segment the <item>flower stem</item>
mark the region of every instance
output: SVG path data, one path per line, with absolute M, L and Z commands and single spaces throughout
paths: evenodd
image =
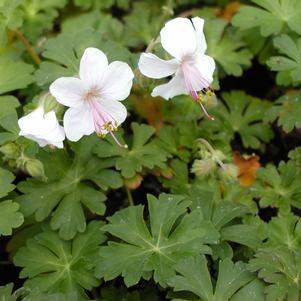
M 26 37 L 24 35 L 20 30 L 16 30 L 15 33 L 20 40 L 23 44 L 26 49 L 26 50 L 32 59 L 36 64 L 36 65 L 40 65 L 41 61 L 41 60 L 33 48 L 30 44 Z
M 130 206 L 134 206 L 135 205 L 134 202 L 130 189 L 126 186 L 123 187 L 125 187 L 125 191 L 126 191 L 129 203 Z

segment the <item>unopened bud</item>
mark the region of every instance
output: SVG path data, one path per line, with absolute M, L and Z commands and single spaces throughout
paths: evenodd
M 26 161 L 24 167 L 26 172 L 33 177 L 39 177 L 44 179 L 46 178 L 45 175 L 43 165 L 40 160 L 34 159 L 30 159 Z
M 207 175 L 214 169 L 216 165 L 214 161 L 210 159 L 203 159 L 201 160 L 195 160 L 192 166 L 191 171 L 193 173 L 197 175 L 198 176 L 203 176 Z
M 237 179 L 238 173 L 238 167 L 233 164 L 225 164 L 224 163 L 223 168 L 220 169 L 221 173 L 221 174 L 225 179 L 232 180 Z
M 52 111 L 56 111 L 54 112 L 58 115 L 63 112 L 63 106 L 59 103 L 56 100 L 50 93 L 46 93 L 41 97 L 40 104 L 43 105 L 44 111 L 46 113 Z
M 0 147 L 0 152 L 4 154 L 5 156 L 4 160 L 11 159 L 15 159 L 19 157 L 20 151 L 18 146 L 14 143 L 8 143 Z

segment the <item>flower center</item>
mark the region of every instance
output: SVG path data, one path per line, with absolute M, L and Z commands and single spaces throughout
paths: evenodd
M 208 81 L 194 65 L 192 61 L 187 59 L 182 61 L 181 66 L 185 82 L 186 87 L 189 93 L 192 97 L 195 100 L 199 103 L 205 115 L 208 119 L 214 120 L 214 118 L 208 114 L 203 104 L 205 103 L 205 98 L 212 97 L 216 96 L 215 95 L 212 88 L 211 89 L 210 84 Z
M 116 137 L 113 132 L 117 130 L 118 124 L 114 117 L 110 114 L 102 110 L 101 106 L 98 101 L 94 98 L 91 99 L 93 100 L 89 100 L 89 104 L 92 112 L 95 131 L 97 135 L 103 138 L 105 137 L 107 133 L 109 133 L 117 144 L 118 146 L 122 147 L 127 148 L 127 144 L 121 144 Z

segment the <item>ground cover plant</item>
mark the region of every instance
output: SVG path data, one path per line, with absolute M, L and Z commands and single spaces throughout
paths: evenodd
M 296 0 L 42 0 L 0 0 L 0 287 L 0 301 L 161 301 L 297 301 L 301 299 L 301 48 L 301 2 Z

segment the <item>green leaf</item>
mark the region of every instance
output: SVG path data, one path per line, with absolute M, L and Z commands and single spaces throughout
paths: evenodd
M 265 248 L 260 250 L 255 254 L 255 258 L 250 260 L 248 267 L 251 271 L 258 271 L 258 276 L 266 282 L 270 284 L 265 291 L 267 295 L 266 301 L 286 301 L 284 300 L 297 301 L 300 299 L 301 282 L 300 274 L 301 262 L 301 252 L 295 253 L 284 247 L 280 246 L 278 247 Z
M 96 47 L 102 50 L 108 57 L 109 61 L 118 60 L 130 62 L 131 55 L 129 51 L 118 43 L 111 41 L 106 42 L 101 40 L 99 33 L 92 29 L 85 29 L 71 33 L 63 33 L 54 38 L 48 40 L 45 46 L 45 50 L 43 53 L 43 57 L 49 60 L 41 62 L 40 69 L 35 74 L 36 80 L 38 85 L 44 85 L 52 82 L 59 77 L 68 76 L 76 76 L 79 71 L 79 65 L 80 59 L 84 51 L 88 47 Z
M 254 279 L 254 280 L 250 282 L 245 286 L 238 291 L 231 299 L 231 301 L 242 301 L 240 300 L 247 301 L 266 301 L 265 295 L 264 292 L 265 286 L 263 282 L 257 279 Z
M 6 133 L 6 134 L 12 134 L 11 138 L 15 138 L 15 140 L 18 136 L 17 135 L 19 131 L 19 128 L 17 123 L 18 117 L 16 112 L 16 108 L 20 105 L 18 100 L 15 97 L 11 96 L 0 96 L 0 104 L 1 108 L 0 115 L 0 126 L 11 133 Z M 5 133 L 1 133 L 1 134 L 5 134 Z
M 222 68 L 225 73 L 229 75 L 240 76 L 243 70 L 243 67 L 247 67 L 251 65 L 252 53 L 247 49 L 243 47 L 244 43 L 239 39 L 237 35 L 231 34 L 227 27 L 227 23 L 220 19 L 215 19 L 211 20 L 206 20 L 205 25 L 205 31 L 208 47 L 207 51 L 209 55 L 215 59 Z
M 115 158 L 116 163 L 115 164 L 117 170 L 120 170 L 123 177 L 128 178 L 134 177 L 137 172 L 142 172 L 143 168 L 154 169 L 155 167 L 164 168 L 166 159 L 170 155 L 165 151 L 159 147 L 155 140 L 152 138 L 155 132 L 153 127 L 142 124 L 132 123 L 131 126 L 133 133 L 133 138 L 128 148 L 123 148 L 117 145 L 115 141 L 111 138 L 102 141 L 93 151 L 101 158 Z
M 266 112 L 271 107 L 270 103 L 248 95 L 241 91 L 233 91 L 229 93 L 222 93 L 222 97 L 225 103 L 220 102 L 218 106 L 210 111 L 210 114 L 215 118 L 214 122 L 207 120 L 202 121 L 202 126 L 211 134 L 211 138 L 231 141 L 234 137 L 235 133 L 239 134 L 245 147 L 259 148 L 262 141 L 263 142 L 268 142 L 274 136 L 270 126 L 261 122 Z
M 161 285 L 166 287 L 166 282 L 174 273 L 173 265 L 183 256 L 190 254 L 195 255 L 201 252 L 208 252 L 211 250 L 203 244 L 206 243 L 215 243 L 218 238 L 218 234 L 209 222 L 205 222 L 198 209 L 191 213 L 187 213 L 187 207 L 190 203 L 183 200 L 183 197 L 165 194 L 161 194 L 158 200 L 149 194 L 148 198 L 149 220 L 150 226 L 148 227 L 143 217 L 143 206 L 130 207 L 117 212 L 111 217 L 107 219 L 111 222 L 102 229 L 121 240 L 120 242 L 110 241 L 107 246 L 101 248 L 96 270 L 97 277 L 103 277 L 107 281 L 115 278 L 119 275 L 123 275 L 126 286 L 131 286 L 135 284 L 144 276 L 146 272 L 152 272 L 155 281 Z
M 87 227 L 85 232 L 76 236 L 72 241 L 68 241 L 62 240 L 56 232 L 47 230 L 27 241 L 26 246 L 19 249 L 14 258 L 14 263 L 18 266 L 23 268 L 20 274 L 20 278 L 28 278 L 25 282 L 25 286 L 31 288 L 39 287 L 41 292 L 54 293 L 69 293 L 75 291 L 85 297 L 84 289 L 90 290 L 100 283 L 94 276 L 94 263 L 99 247 L 106 239 L 101 229 L 103 222 L 92 221 Z
M 267 235 L 268 239 L 267 240 L 266 245 L 271 246 L 278 246 L 282 245 L 287 247 L 289 250 L 296 251 L 301 250 L 301 218 L 291 214 L 284 217 L 273 217 L 268 224 L 267 229 Z
M 230 259 L 227 259 L 220 261 L 218 275 L 214 291 L 212 281 L 207 265 L 207 261 L 205 256 L 196 256 L 194 257 L 187 257 L 178 262 L 175 267 L 176 271 L 181 275 L 174 276 L 168 281 L 169 285 L 173 287 L 175 291 L 188 291 L 193 293 L 201 299 L 199 300 L 206 301 L 218 300 L 225 301 L 230 300 L 234 293 L 255 278 L 251 273 L 247 271 L 243 263 L 239 262 L 234 264 Z
M 12 183 L 15 178 L 15 176 L 9 171 L 0 167 L 0 198 L 6 197 L 8 193 L 14 190 L 15 186 Z
M 23 24 L 22 29 L 27 37 L 31 40 L 34 41 L 46 31 L 51 30 L 54 25 L 54 19 L 58 17 L 59 14 L 57 10 L 62 8 L 67 4 L 67 0 L 45 0 L 41 1 L 29 0 L 24 0 L 22 4 L 23 16 Z
M 298 0 L 250 0 L 259 6 L 242 6 L 239 11 L 234 17 L 231 23 L 241 29 L 258 28 L 259 26 L 261 35 L 266 37 L 271 35 L 275 35 L 281 33 L 287 27 L 291 30 L 297 32 L 295 33 L 301 34 L 301 18 L 300 20 L 301 2 Z
M 13 285 L 14 284 L 10 283 L 5 286 L 0 286 L 0 295 L 1 301 L 15 301 L 17 300 L 15 296 L 12 295 Z
M 264 168 L 259 169 L 257 173 L 257 178 L 258 182 L 256 186 L 252 190 L 254 195 L 260 199 L 260 206 L 265 207 L 270 206 L 278 208 L 282 213 L 286 214 L 290 212 L 290 207 L 293 206 L 301 208 L 301 189 L 300 185 L 301 177 L 300 170 L 292 160 L 286 163 L 282 161 L 279 165 L 278 168 L 273 165 L 268 165 Z
M 47 182 L 31 179 L 18 183 L 18 190 L 24 194 L 15 199 L 21 204 L 21 210 L 26 217 L 35 214 L 36 221 L 42 221 L 51 215 L 50 225 L 53 230 L 58 230 L 61 237 L 65 239 L 72 239 L 77 232 L 84 232 L 86 225 L 86 221 L 84 211 L 84 206 L 89 209 L 92 213 L 99 215 L 103 215 L 105 211 L 105 205 L 102 203 L 107 199 L 101 189 L 106 190 L 110 187 L 115 188 L 122 186 L 122 182 L 119 174 L 110 168 L 114 166 L 114 161 L 110 159 L 99 160 L 96 156 L 91 156 L 92 150 L 99 140 L 96 136 L 90 136 L 83 139 L 79 142 L 73 145 L 74 158 L 70 159 L 64 151 L 46 152 L 41 151 L 39 158 L 44 165 L 45 173 L 48 178 Z
M 34 72 L 34 67 L 21 61 L 14 61 L 7 57 L 2 55 L 0 58 L 0 71 L 1 69 L 0 78 L 0 94 L 19 89 L 25 88 L 34 81 L 34 77 L 32 75 L 33 70 Z
M 273 103 L 273 107 L 266 112 L 265 121 L 273 122 L 277 119 L 278 126 L 282 126 L 283 130 L 287 133 L 291 132 L 295 128 L 301 128 L 301 92 L 297 92 L 289 95 L 285 95 L 281 97 Z
M 17 228 L 23 224 L 24 219 L 22 214 L 18 211 L 19 209 L 19 204 L 11 201 L 12 200 L 8 200 L 0 202 L 0 235 L 10 235 L 12 234 L 12 230 L 13 228 Z
M 286 56 L 273 56 L 267 61 L 267 65 L 271 68 L 272 71 L 278 71 L 277 75 L 276 80 L 279 85 L 291 85 L 298 86 L 301 82 L 301 37 L 296 42 L 291 38 L 287 35 L 282 35 L 275 38 L 274 41 L 274 46 L 278 49 L 280 53 Z

